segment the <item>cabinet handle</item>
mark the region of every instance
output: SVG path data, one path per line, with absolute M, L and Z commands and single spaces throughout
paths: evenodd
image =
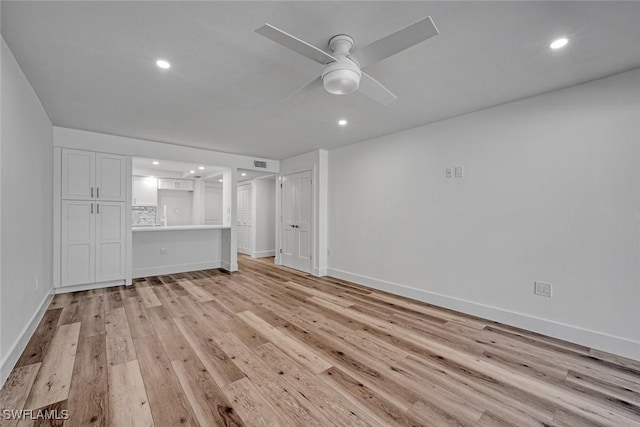
M 100 212 L 99 207 L 99 203 L 96 204 L 97 212 L 95 213 L 99 214 Z
M 93 214 L 93 203 L 91 203 L 90 206 L 91 208 L 90 213 Z
M 99 198 L 99 187 L 96 187 L 96 198 Z
M 90 190 L 90 197 L 93 198 L 94 190 L 93 192 L 93 187 L 91 187 Z

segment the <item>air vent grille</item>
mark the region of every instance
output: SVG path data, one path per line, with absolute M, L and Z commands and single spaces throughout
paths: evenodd
M 254 167 L 261 168 L 266 168 L 267 166 L 267 165 L 266 161 L 264 161 L 254 160 Z

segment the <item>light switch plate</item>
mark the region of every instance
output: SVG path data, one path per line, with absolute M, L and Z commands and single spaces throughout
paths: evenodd
M 464 176 L 464 169 L 462 166 L 459 166 L 455 167 L 455 176 L 456 178 L 460 178 Z
M 453 175 L 453 168 L 446 168 L 445 171 L 445 175 L 447 178 L 451 178 Z

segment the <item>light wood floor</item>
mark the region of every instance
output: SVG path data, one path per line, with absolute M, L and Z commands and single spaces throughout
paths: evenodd
M 254 260 L 241 256 L 240 272 L 229 275 L 216 270 L 147 278 L 130 286 L 56 296 L 0 395 L 1 409 L 67 409 L 70 415 L 64 426 L 110 425 L 115 426 L 237 425 L 326 426 L 380 425 L 575 426 L 598 425 L 625 426 L 640 425 L 640 363 L 590 349 L 329 278 L 317 278 L 274 266 L 272 259 Z

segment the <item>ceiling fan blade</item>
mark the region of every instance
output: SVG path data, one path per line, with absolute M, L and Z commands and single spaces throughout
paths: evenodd
M 317 77 L 295 91 L 281 101 L 281 102 L 285 102 L 292 98 L 296 97 L 299 94 L 315 87 L 321 87 L 322 83 L 321 76 Z
M 271 25 L 267 23 L 255 31 L 255 32 L 271 40 L 296 52 L 323 65 L 337 60 L 333 56 L 310 44 Z
M 384 106 L 386 106 L 398 99 L 393 93 L 372 77 L 366 73 L 362 72 L 359 88 L 358 90 L 363 94 Z
M 354 55 L 362 69 L 372 64 L 380 61 L 439 34 L 431 17 L 427 17 L 398 31 L 380 39 L 354 52 Z

